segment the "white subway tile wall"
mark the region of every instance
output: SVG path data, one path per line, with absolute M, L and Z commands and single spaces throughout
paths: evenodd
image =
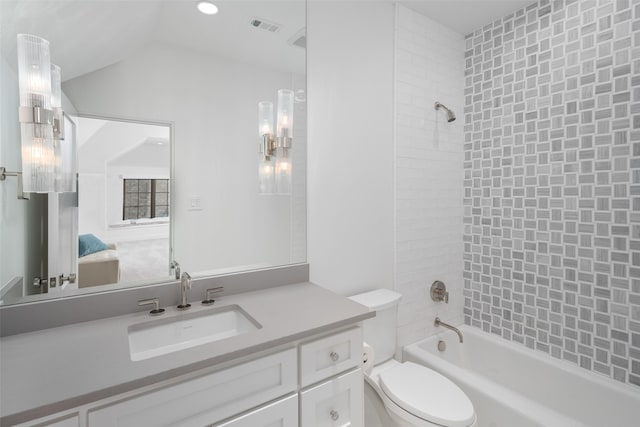
M 463 323 L 463 278 L 462 274 L 463 252 L 463 174 L 464 113 L 464 37 L 428 18 L 402 6 L 396 7 L 395 108 L 395 138 L 396 188 L 395 201 L 396 231 L 395 248 L 396 252 L 395 275 L 396 290 L 404 295 L 399 308 L 398 348 L 438 332 L 432 323 L 437 315 L 444 321 L 459 325 Z M 448 304 L 432 301 L 429 294 L 430 286 L 436 279 L 445 282 L 450 295 Z M 457 121 L 448 124 L 443 110 L 436 111 L 433 106 L 438 100 L 456 113 Z
M 465 50 L 464 239 L 464 322 L 620 381 L 640 386 L 640 2 L 624 0 L 539 1 L 467 36 Z

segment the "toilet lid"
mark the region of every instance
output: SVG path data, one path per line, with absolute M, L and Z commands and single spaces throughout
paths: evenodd
M 464 392 L 450 380 L 442 375 L 426 367 L 410 362 L 406 362 L 380 373 L 380 382 L 382 390 L 392 401 L 405 410 L 418 417 L 439 425 L 450 427 L 466 427 L 472 424 L 475 418 L 473 405 Z

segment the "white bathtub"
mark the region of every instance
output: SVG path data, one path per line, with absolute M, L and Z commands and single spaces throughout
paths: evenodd
M 473 402 L 478 418 L 478 427 L 572 427 L 576 426 L 605 427 L 640 427 L 640 388 L 621 383 L 508 341 L 468 326 L 461 326 L 465 344 L 458 343 L 458 337 L 453 331 L 447 331 L 404 348 L 404 359 L 430 367 L 448 377 L 461 387 Z M 439 339 L 446 342 L 446 350 L 439 353 L 437 346 Z

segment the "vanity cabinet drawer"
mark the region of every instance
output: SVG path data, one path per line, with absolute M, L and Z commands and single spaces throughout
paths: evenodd
M 301 427 L 362 427 L 364 423 L 363 397 L 364 393 L 364 381 L 362 369 L 356 369 L 334 379 L 313 387 L 301 393 Z
M 223 423 L 214 425 L 214 427 L 298 427 L 298 395 L 296 394 L 260 408 L 250 412 L 242 416 L 234 418 Z
M 182 427 L 200 427 L 212 424 L 296 390 L 297 382 L 295 349 L 291 349 L 209 374 L 203 377 L 190 380 L 89 412 L 88 427 L 118 426 L 122 427 L 159 426 L 178 425 Z
M 300 360 L 301 386 L 304 387 L 357 366 L 361 363 L 362 355 L 362 335 L 361 328 L 354 328 L 346 331 L 300 345 Z

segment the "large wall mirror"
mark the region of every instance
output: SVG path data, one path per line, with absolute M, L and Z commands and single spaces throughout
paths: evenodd
M 30 34 L 48 40 L 51 60 L 62 69 L 62 105 L 64 113 L 65 144 L 72 144 L 77 173 L 74 191 L 28 194 L 29 200 L 18 199 L 17 178 L 9 175 L 0 184 L 0 300 L 3 305 L 174 280 L 176 263 L 195 278 L 306 262 L 306 1 L 214 1 L 219 11 L 211 15 L 200 12 L 197 1 L 48 0 L 44 1 L 7 0 L 0 2 L 0 166 L 7 171 L 22 171 L 21 126 L 17 34 Z M 273 103 L 273 132 L 264 133 L 258 104 L 265 101 Z M 285 126 L 276 120 L 280 110 Z M 265 191 L 265 177 L 273 182 Z

